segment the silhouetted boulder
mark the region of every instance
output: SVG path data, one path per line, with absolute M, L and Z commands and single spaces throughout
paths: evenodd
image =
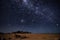
M 16 38 L 21 38 L 21 36 L 19 35 L 15 35 Z
M 29 37 L 19 35 L 15 35 L 15 38 L 25 39 Z

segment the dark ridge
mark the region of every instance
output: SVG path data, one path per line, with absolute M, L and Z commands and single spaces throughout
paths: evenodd
M 0 34 L 5 34 L 2 32 L 0 32 Z
M 14 33 L 18 33 L 25 34 L 23 33 L 31 34 L 31 32 L 22 31 L 18 31 L 16 32 L 11 32 Z

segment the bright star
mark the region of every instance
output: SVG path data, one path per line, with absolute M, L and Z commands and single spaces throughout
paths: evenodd
M 59 25 L 60 24 L 56 24 L 57 28 Z
M 23 0 L 23 3 L 27 5 L 28 5 L 28 4 L 27 0 Z
M 21 19 L 21 23 L 25 22 L 23 21 L 25 20 Z

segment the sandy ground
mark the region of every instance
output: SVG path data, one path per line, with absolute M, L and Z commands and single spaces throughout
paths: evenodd
M 28 37 L 24 39 L 20 39 L 23 40 L 58 40 L 60 36 L 60 35 L 56 34 L 20 34 L 20 35 Z M 18 38 L 18 40 L 19 40 L 19 39 Z
M 8 40 L 59 40 L 60 36 L 60 34 L 22 34 L 18 33 L 14 34 L 15 33 L 11 34 L 6 34 L 2 37 Z M 17 38 L 16 38 L 16 35 L 22 36 Z M 27 37 L 25 38 L 20 38 L 22 37 Z M 10 38 L 12 39 L 9 39 Z

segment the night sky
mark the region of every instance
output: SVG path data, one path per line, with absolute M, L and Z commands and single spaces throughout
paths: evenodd
M 0 17 L 1 17 L 0 20 L 0 32 L 6 32 L 4 33 L 11 32 L 18 31 L 18 30 L 31 32 L 34 33 L 60 33 L 59 29 L 60 31 L 60 2 L 57 0 L 1 0 L 0 3 L 1 7 L 0 5 L 0 11 L 1 9 L 0 14 L 1 14 Z

